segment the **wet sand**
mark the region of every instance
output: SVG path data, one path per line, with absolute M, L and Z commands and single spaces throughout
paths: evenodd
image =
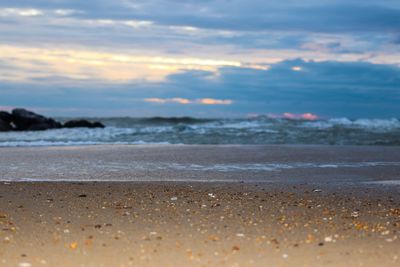
M 120 147 L 0 149 L 0 168 L 3 181 L 0 185 L 0 266 L 268 266 L 400 266 L 400 205 L 399 166 L 393 163 L 400 161 L 398 148 L 350 148 L 270 146 L 200 147 L 196 150 L 191 147 Z M 353 167 L 321 167 L 268 170 L 251 169 L 238 171 L 222 169 L 181 170 L 188 163 L 211 167 L 215 163 L 245 167 L 252 163 L 259 164 L 305 162 L 319 162 L 329 166 L 340 163 L 347 155 L 352 162 L 392 162 L 388 165 Z M 150 163 L 180 163 L 179 168 L 168 168 L 146 171 L 136 167 Z M 21 178 L 35 180 L 53 180 L 59 182 L 26 182 Z M 97 182 L 79 182 L 97 176 Z M 129 168 L 115 167 L 125 165 L 132 162 Z M 147 175 L 156 179 L 147 181 Z M 70 177 L 71 181 L 60 181 Z M 218 182 L 211 182 L 218 176 Z M 112 167 L 103 163 L 111 162 Z

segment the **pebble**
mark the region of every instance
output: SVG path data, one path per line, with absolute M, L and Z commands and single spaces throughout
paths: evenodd
M 178 199 L 178 197 L 174 196 L 175 197 L 171 197 L 171 201 L 177 201 Z
M 26 262 L 21 262 L 21 264 L 20 262 L 18 266 L 21 267 L 31 267 L 32 265 L 30 263 Z
M 351 213 L 351 217 L 356 218 L 360 215 L 357 213 L 359 212 L 355 211 Z
M 74 242 L 70 244 L 70 248 L 72 249 L 76 249 L 78 247 L 78 243 L 76 242 Z
M 383 235 L 389 235 L 390 233 L 391 232 L 387 230 L 385 231 L 384 231 L 380 234 Z

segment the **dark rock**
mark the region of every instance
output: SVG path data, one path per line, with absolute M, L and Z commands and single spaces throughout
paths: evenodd
M 12 129 L 11 125 L 2 119 L 0 117 L 0 132 L 11 131 Z
M 32 125 L 27 129 L 30 131 L 39 131 L 51 129 L 59 128 L 61 127 L 53 127 L 48 125 L 50 124 L 46 123 L 39 123 L 41 124 L 36 124 Z
M 13 130 L 12 123 L 12 115 L 9 113 L 5 111 L 0 111 L 0 131 L 9 131 Z
M 93 122 L 92 125 L 94 128 L 105 128 L 105 127 L 102 123 L 98 122 Z
M 15 109 L 10 113 L 4 111 L 0 111 L 0 131 L 10 131 L 14 130 L 19 131 L 37 131 L 50 129 L 65 128 L 75 128 L 79 127 L 92 128 L 106 128 L 103 124 L 99 122 L 90 122 L 86 120 L 72 120 L 67 122 L 63 125 L 51 118 L 46 117 L 24 109 Z
M 32 131 L 43 130 L 61 128 L 62 125 L 58 122 L 54 120 L 24 109 L 14 109 L 12 112 L 12 122 L 15 126 L 17 131 L 27 131 L 25 130 Z
M 0 111 L 0 120 L 4 121 L 2 122 L 11 123 L 12 121 L 12 115 L 9 113 L 5 111 Z
M 105 127 L 102 123 L 98 122 L 93 122 L 93 123 L 86 120 L 70 120 L 72 121 L 68 121 L 62 126 L 65 128 L 78 128 L 82 127 L 83 128 L 105 128 Z

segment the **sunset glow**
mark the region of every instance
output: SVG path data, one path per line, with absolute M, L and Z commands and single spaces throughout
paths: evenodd
M 26 1 L 0 1 L 0 106 L 25 106 L 62 116 L 66 113 L 85 115 L 89 109 L 91 113 L 101 115 L 104 106 L 121 116 L 133 114 L 137 116 L 179 114 L 194 116 L 244 117 L 248 114 L 282 114 L 277 117 L 311 120 L 317 119 L 314 112 L 323 117 L 398 117 L 399 111 L 400 45 L 399 30 L 400 3 L 390 0 L 378 1 L 330 0 L 322 5 L 318 0 L 306 0 L 300 3 L 292 1 L 226 1 L 168 1 L 154 0 L 140 1 L 126 0 L 106 1 L 102 0 L 70 1 Z M 338 109 L 345 102 L 347 108 Z
M 168 103 L 188 104 L 192 104 L 213 105 L 230 105 L 234 102 L 231 100 L 224 100 L 208 98 L 198 99 L 193 99 L 193 100 L 182 98 L 169 98 L 165 99 L 161 98 L 149 98 L 145 99 L 146 102 L 163 104 Z

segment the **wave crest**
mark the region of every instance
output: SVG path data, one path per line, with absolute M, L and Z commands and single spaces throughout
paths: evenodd
M 95 118 L 108 126 L 104 129 L 60 129 L 36 132 L 10 132 L 0 133 L 0 146 L 36 146 L 114 144 L 157 144 L 161 143 L 182 144 L 315 144 L 338 145 L 400 145 L 400 122 L 397 118 L 385 119 L 361 119 L 335 118 L 326 120 L 304 121 L 306 120 L 259 117 L 244 119 L 199 119 L 188 117 L 173 118 L 155 117 L 151 118 Z

